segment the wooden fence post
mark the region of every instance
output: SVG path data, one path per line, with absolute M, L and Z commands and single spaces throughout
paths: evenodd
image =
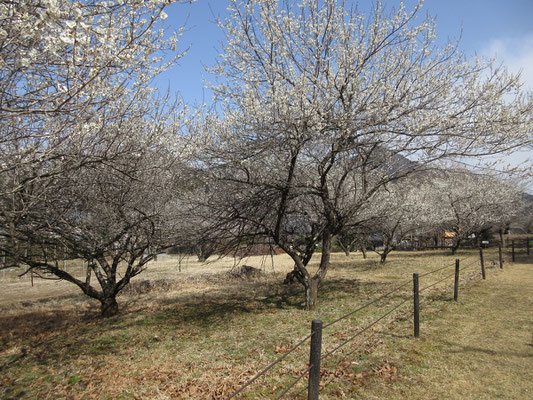
M 459 275 L 460 261 L 461 260 L 457 259 L 455 261 L 455 270 L 454 289 L 454 301 L 458 301 L 458 297 L 459 281 Z
M 501 269 L 503 269 L 503 265 L 502 248 L 500 243 L 499 245 L 499 250 L 498 248 L 499 256 L 499 264 Z
M 320 371 L 321 348 L 322 336 L 322 320 L 316 319 L 312 321 L 311 332 L 312 333 L 310 351 L 310 364 L 308 388 L 308 400 L 319 400 Z
M 512 251 L 512 261 L 514 264 L 515 260 L 515 247 L 514 240 L 511 241 Z
M 24 267 L 24 279 L 28 278 L 27 277 L 28 266 L 26 264 Z M 24 250 L 24 256 L 26 260 L 28 257 L 28 249 L 27 246 Z
M 419 323 L 419 274 L 414 272 L 413 277 L 413 297 L 414 319 L 414 333 L 415 339 L 419 337 L 420 330 Z
M 530 253 L 530 246 L 529 242 L 530 240 L 528 236 L 526 239 L 526 244 L 527 254 L 529 257 Z
M 482 247 L 479 247 L 480 259 L 482 275 L 482 279 L 486 279 L 485 269 L 484 264 L 483 251 Z

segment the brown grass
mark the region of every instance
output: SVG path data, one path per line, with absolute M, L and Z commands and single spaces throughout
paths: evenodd
M 399 358 L 401 370 L 394 385 L 374 384 L 369 382 L 369 390 L 364 390 L 364 398 L 371 399 L 475 399 L 524 399 L 533 398 L 533 302 L 533 277 L 531 264 L 508 265 L 504 271 L 490 272 L 486 281 L 477 281 L 461 292 L 460 302 L 441 305 L 441 313 L 428 317 L 423 325 L 422 339 L 409 347 L 409 351 L 403 352 Z
M 413 273 L 448 265 L 450 269 L 422 278 L 422 287 L 452 272 L 455 258 L 441 251 L 393 253 L 385 266 L 380 266 L 375 255 L 364 261 L 357 253 L 348 258 L 340 254 L 333 255 L 331 269 L 321 290 L 318 311 L 303 311 L 301 288 L 279 285 L 292 266 L 287 256 L 279 255 L 272 258 L 253 257 L 241 263 L 263 269 L 264 275 L 249 280 L 233 278 L 226 273 L 235 265 L 232 258 L 202 264 L 187 258 L 179 272 L 176 257 L 159 258 L 119 299 L 123 311 L 115 319 L 98 318 L 98 305 L 78 294 L 76 288 L 63 282 L 39 281 L 31 288 L 28 280 L 2 281 L 0 329 L 0 398 L 150 398 L 217 399 L 226 396 L 308 333 L 311 319 L 319 317 L 327 323 L 409 279 Z M 525 311 L 531 309 L 531 279 L 521 279 L 528 271 L 529 265 L 516 264 L 501 271 L 491 267 L 495 253 L 487 254 L 488 281 L 465 279 L 459 303 L 450 302 L 449 280 L 431 289 L 423 298 L 421 339 L 413 340 L 409 303 L 323 362 L 321 398 L 497 398 L 501 387 L 517 399 L 532 381 L 530 373 L 520 375 L 523 368 L 531 368 L 531 346 L 525 346 L 524 337 L 531 344 L 531 319 Z M 307 343 L 250 387 L 241 398 L 273 398 L 307 367 L 308 349 Z M 411 294 L 409 284 L 405 289 L 324 331 L 324 349 L 328 351 Z M 462 251 L 459 258 L 471 257 L 462 265 L 471 264 L 471 275 L 479 271 L 476 252 Z M 303 381 L 297 385 L 289 398 L 305 388 Z

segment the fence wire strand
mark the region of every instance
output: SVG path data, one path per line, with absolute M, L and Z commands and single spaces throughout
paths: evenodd
M 297 349 L 313 336 L 312 332 L 296 344 L 281 356 L 269 364 L 225 400 L 230 400 L 239 394 L 259 378 L 264 375 L 277 364 L 284 360 L 286 357 Z M 412 299 L 406 298 L 380 317 L 369 324 L 343 342 L 321 356 L 321 360 L 325 359 L 364 333 Z M 379 297 L 336 319 L 323 326 L 323 330 L 374 304 L 396 292 L 410 284 L 413 281 L 410 279 Z M 312 367 L 311 365 L 275 399 L 280 399 L 284 396 L 309 372 Z M 454 266 L 455 264 L 445 266 L 419 275 L 419 277 L 424 277 L 441 271 Z M 439 280 L 419 290 L 420 293 L 442 282 L 455 274 L 450 274 Z M 480 261 L 476 259 L 465 266 L 461 266 L 461 271 L 469 269 Z M 475 256 L 471 255 L 458 260 L 461 264 Z M 479 272 L 467 278 L 463 279 L 463 282 L 478 277 Z M 306 388 L 296 394 L 301 394 Z
M 447 268 L 451 268 L 455 266 L 455 263 L 451 265 L 447 265 L 437 269 L 430 271 L 424 273 L 419 275 L 419 278 L 433 274 L 441 271 Z M 464 261 L 469 259 L 473 257 L 475 257 L 475 255 L 471 255 L 469 256 L 462 258 L 464 259 L 459 259 L 460 263 L 464 262 Z
M 453 274 L 450 274 L 429 285 L 419 290 L 419 294 L 426 290 L 439 284 L 455 275 L 455 271 Z M 464 271 L 472 268 L 472 267 L 480 266 L 475 264 L 478 264 L 479 260 L 475 259 L 466 266 L 464 266 L 460 267 L 460 271 Z M 420 303 L 420 306 L 425 303 L 428 299 L 421 299 L 419 305 Z M 475 278 L 480 273 L 477 273 L 471 276 Z M 470 278 L 466 278 L 462 281 L 471 280 Z M 471 257 L 467 257 L 466 259 L 473 257 L 472 255 Z
M 465 266 L 460 266 L 460 270 L 464 270 L 469 269 L 475 266 L 481 267 L 480 266 L 480 260 L 473 260 L 473 261 Z
M 420 308 L 427 303 L 433 301 L 435 301 L 435 299 L 430 297 L 430 294 L 428 294 L 427 297 L 420 298 L 419 302 L 419 306 Z M 449 287 L 445 287 L 437 294 L 441 295 L 444 294 L 447 290 L 452 289 Z
M 431 288 L 431 287 L 435 286 L 440 283 L 441 283 L 447 279 L 455 275 L 455 270 L 453 274 L 451 274 L 447 275 L 441 279 L 419 290 L 419 293 L 421 293 L 427 289 Z
M 356 352 L 358 349 L 356 348 L 349 352 L 344 354 L 344 358 L 338 361 L 335 365 L 336 368 L 343 360 L 344 359 L 348 358 L 348 356 L 349 356 Z M 406 317 L 412 313 L 411 309 L 410 311 L 404 311 L 403 313 L 399 313 L 399 317 Z M 325 385 L 326 385 L 332 382 L 333 380 L 328 381 L 330 382 L 325 383 Z
M 381 296 L 367 303 L 337 319 L 323 326 L 323 330 L 328 327 L 354 314 L 374 304 L 380 300 L 381 300 L 398 291 L 409 284 L 410 284 L 411 280 L 409 279 L 404 283 L 398 286 L 392 290 Z
M 312 363 L 302 374 L 277 397 L 276 398 L 275 400 L 279 400 L 280 399 L 284 396 L 310 371 L 313 366 Z
M 479 257 L 475 254 L 471 255 L 465 257 L 461 259 L 459 259 L 460 263 L 462 263 L 467 260 L 474 258 L 478 259 L 476 258 Z
M 456 265 L 454 264 L 452 265 L 447 265 L 443 267 L 430 271 L 424 273 L 419 275 L 419 278 L 427 276 L 441 271 L 445 269 L 454 267 Z
M 304 388 L 298 392 L 294 394 L 292 398 L 294 399 L 298 397 L 300 395 L 307 390 L 308 390 L 308 387 L 306 386 L 304 386 Z
M 242 386 L 236 391 L 225 399 L 229 400 L 233 398 L 240 393 L 246 388 L 267 372 L 273 367 L 284 359 L 293 352 L 310 338 L 311 338 L 314 333 L 311 333 L 295 345 L 280 357 L 273 361 Z
M 477 278 L 477 277 L 481 276 L 481 272 L 477 272 L 475 273 L 470 275 L 464 278 L 460 281 L 460 285 L 463 286 L 470 281 Z
M 325 359 L 338 350 L 365 332 L 409 301 L 409 297 L 398 304 L 386 313 L 346 340 L 322 356 L 321 359 Z M 366 304 L 338 319 L 326 325 L 326 327 L 331 325 L 365 308 L 386 297 L 411 283 L 411 279 L 393 290 L 369 303 Z M 455 270 L 453 274 L 449 274 L 435 282 L 418 291 L 420 292 L 426 290 L 446 280 L 455 275 Z M 449 265 L 424 273 L 418 277 L 422 277 L 430 275 L 455 266 L 455 264 Z M 476 257 L 472 255 L 459 260 L 462 262 L 471 258 Z M 479 260 L 473 260 L 470 266 L 472 266 Z
M 334 348 L 328 352 L 321 356 L 321 360 L 326 358 L 356 338 L 361 335 L 373 326 L 385 318 L 404 304 L 410 300 L 410 298 L 404 300 L 390 310 L 379 318 L 374 321 L 358 332 L 339 345 Z

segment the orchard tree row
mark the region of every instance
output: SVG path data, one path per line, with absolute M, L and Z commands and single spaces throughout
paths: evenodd
M 466 239 L 475 238 L 475 246 L 482 246 L 480 239 L 485 235 L 489 236 L 495 233 L 503 234 L 513 220 L 526 218 L 528 204 L 517 182 L 507 182 L 490 175 L 476 174 L 464 169 L 447 169 L 418 172 L 384 186 L 360 215 L 358 219 L 351 221 L 337 236 L 337 244 L 348 256 L 353 249 L 361 250 L 366 258 L 366 247 L 374 247 L 381 257 L 381 262 L 385 263 L 387 256 L 394 248 L 441 247 L 450 247 L 453 255 Z M 376 248 L 376 242 L 381 245 Z
M 523 93 L 519 78 L 490 62 L 465 58 L 456 45 L 436 46 L 434 21 L 429 17 L 419 19 L 421 4 L 413 9 L 389 9 L 378 1 L 365 14 L 350 2 L 331 0 L 274 1 L 270 0 L 228 1 L 231 16 L 219 23 L 226 38 L 216 64 L 208 70 L 212 75 L 213 108 L 193 109 L 151 87 L 154 77 L 172 66 L 183 54 L 175 50 L 180 31 L 170 35 L 161 29 L 168 1 L 110 0 L 24 0 L 0 3 L 0 249 L 14 264 L 25 264 L 37 273 L 48 273 L 77 285 L 85 294 L 100 301 L 104 317 L 118 313 L 117 294 L 162 250 L 175 245 L 229 249 L 261 243 L 281 248 L 295 261 L 294 275 L 304 288 L 307 308 L 315 307 L 319 285 L 327 274 L 332 246 L 339 237 L 360 237 L 366 226 L 379 227 L 385 241 L 383 261 L 394 238 L 447 221 L 443 229 L 455 231 L 456 245 L 468 235 L 510 219 L 520 196 L 513 186 L 485 176 L 449 167 L 456 160 L 479 168 L 485 156 L 505 155 L 531 144 L 533 109 L 531 93 Z M 88 262 L 87 276 L 82 280 L 60 268 L 61 249 Z M 321 249 L 320 267 L 312 274 L 307 265 L 319 245 Z

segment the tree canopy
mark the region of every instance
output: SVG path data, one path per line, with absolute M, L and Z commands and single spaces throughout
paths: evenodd
M 429 17 L 418 21 L 421 4 L 409 11 L 401 4 L 397 10 L 387 10 L 379 0 L 367 16 L 346 2 L 331 0 L 304 0 L 297 2 L 268 0 L 240 2 L 230 1 L 231 17 L 219 23 L 228 38 L 217 63 L 210 71 L 221 79 L 213 87 L 220 113 L 202 126 L 212 144 L 203 160 L 217 189 L 211 199 L 210 209 L 217 210 L 218 227 L 226 220 L 225 233 L 247 239 L 262 237 L 284 249 L 295 261 L 295 272 L 306 289 L 306 302 L 309 309 L 315 305 L 318 286 L 327 272 L 332 239 L 369 204 L 381 186 L 440 161 L 457 158 L 478 160 L 482 156 L 503 153 L 528 143 L 532 129 L 532 96 L 521 93 L 519 77 L 478 59 L 467 60 L 453 43 L 442 48 L 435 45 L 434 21 Z M 320 268 L 312 275 L 305 265 L 319 244 L 322 251 Z

